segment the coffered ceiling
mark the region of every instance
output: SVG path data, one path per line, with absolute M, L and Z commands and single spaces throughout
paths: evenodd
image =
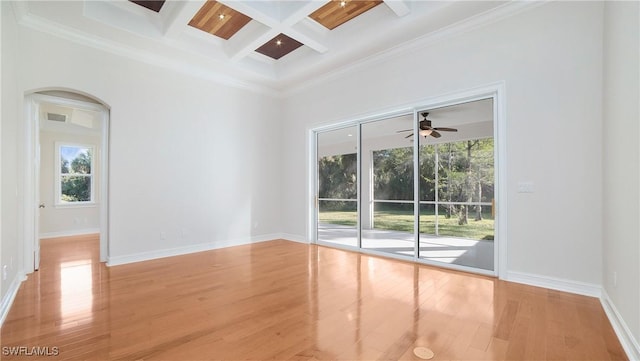
M 21 24 L 86 45 L 212 80 L 269 92 L 285 92 L 352 68 L 361 62 L 417 46 L 425 46 L 427 39 L 454 33 L 458 29 L 464 30 L 520 10 L 525 2 L 487 1 L 341 0 L 334 1 L 320 0 L 271 1 L 263 0 L 203 0 L 129 1 L 115 0 L 55 1 L 17 1 L 13 3 L 15 14 Z

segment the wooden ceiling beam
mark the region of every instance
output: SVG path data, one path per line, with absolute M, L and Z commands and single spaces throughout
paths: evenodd
M 332 0 L 308 16 L 328 29 L 332 30 L 345 23 L 359 16 L 382 3 L 382 0 L 354 1 L 345 0 L 345 1 Z

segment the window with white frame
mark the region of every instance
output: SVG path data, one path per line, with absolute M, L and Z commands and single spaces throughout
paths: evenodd
M 86 145 L 63 143 L 56 143 L 56 204 L 66 206 L 91 204 L 95 202 L 94 191 L 94 147 L 90 145 Z

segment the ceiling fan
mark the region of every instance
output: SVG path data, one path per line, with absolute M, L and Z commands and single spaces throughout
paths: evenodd
M 435 138 L 440 138 L 441 136 L 440 131 L 457 132 L 457 129 L 453 128 L 441 127 L 432 127 L 432 121 L 427 119 L 429 112 L 424 112 L 420 114 L 425 118 L 419 122 L 419 130 L 418 134 L 425 137 L 430 135 Z M 414 129 L 408 129 L 406 130 L 397 131 L 397 133 L 411 131 Z M 404 138 L 409 138 L 415 134 L 412 133 Z

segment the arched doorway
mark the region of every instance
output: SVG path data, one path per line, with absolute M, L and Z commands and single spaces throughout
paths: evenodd
M 109 253 L 108 230 L 108 169 L 109 107 L 97 98 L 80 92 L 64 89 L 43 89 L 25 94 L 25 138 L 24 147 L 26 164 L 24 177 L 25 189 L 24 211 L 25 225 L 25 272 L 29 273 L 38 269 L 40 258 L 40 237 L 64 236 L 91 232 L 100 234 L 100 261 L 106 262 Z M 40 216 L 46 216 L 48 222 L 43 226 Z M 83 171 L 74 171 L 71 162 L 78 168 L 83 167 Z M 46 147 L 42 147 L 42 141 L 46 141 Z M 41 169 L 47 173 L 41 175 Z

